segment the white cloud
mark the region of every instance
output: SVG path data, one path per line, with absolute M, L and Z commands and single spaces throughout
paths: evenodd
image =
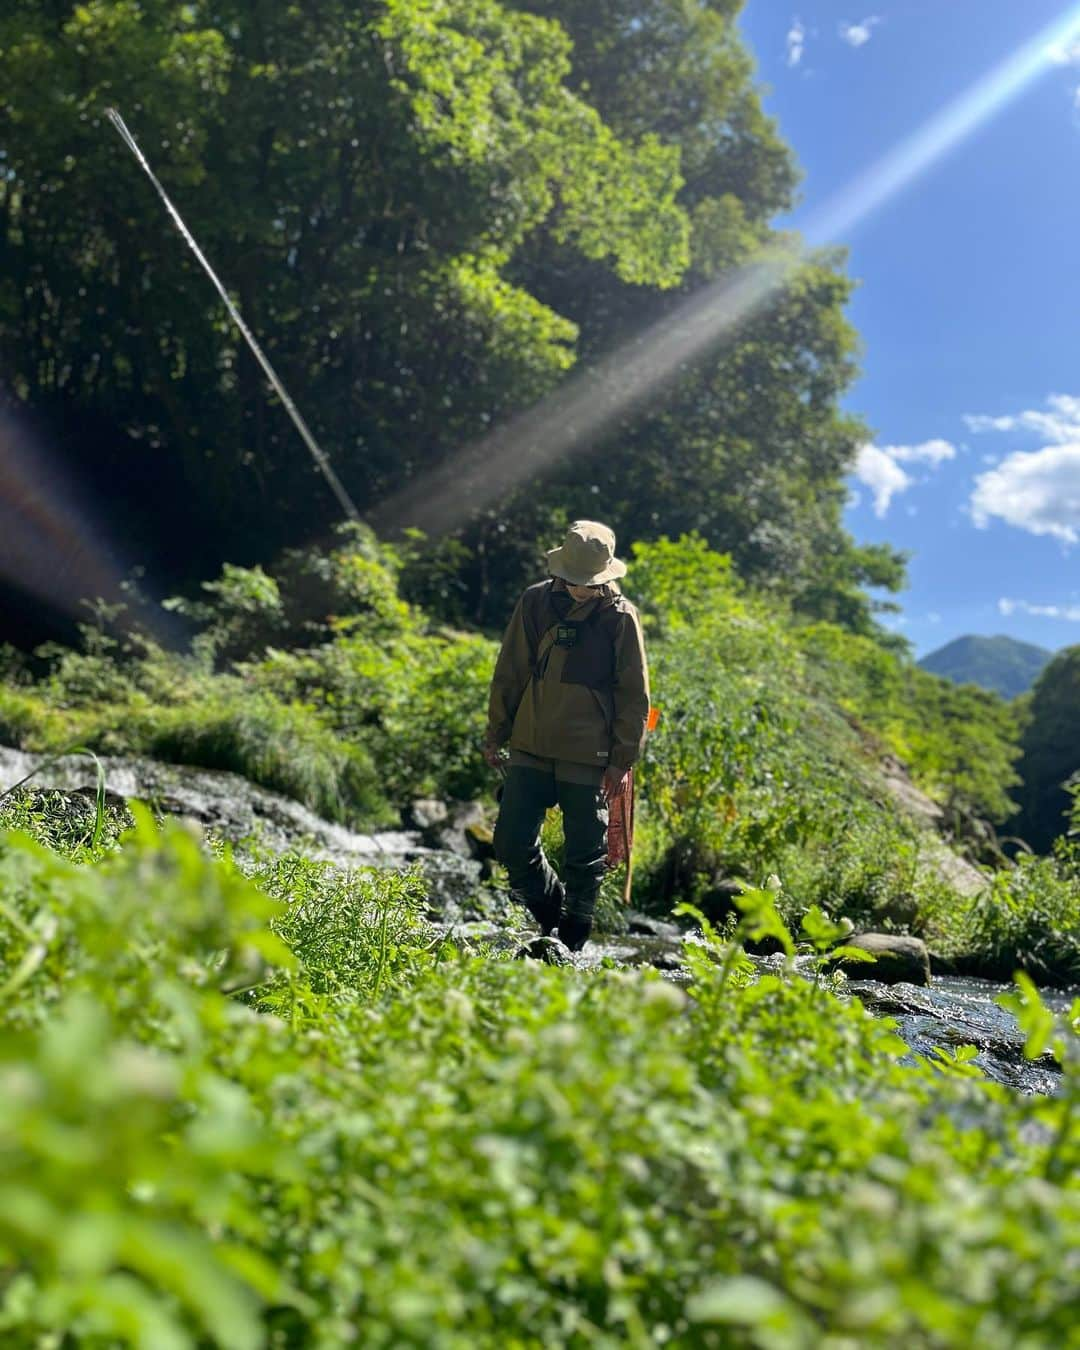
M 969 429 L 976 433 L 1022 430 L 1029 431 L 1042 437 L 1048 441 L 1059 444 L 1080 439 L 1080 397 L 1068 395 L 1051 395 L 1047 400 L 1047 408 L 1043 410 L 1027 410 L 1011 416 L 966 415 L 964 420 Z
M 860 48 L 870 41 L 873 29 L 883 21 L 880 15 L 872 15 L 856 23 L 841 23 L 840 32 L 841 39 L 854 48 Z
M 874 513 L 882 519 L 887 513 L 893 496 L 903 492 L 912 486 L 915 480 L 908 475 L 891 456 L 883 450 L 868 444 L 859 449 L 854 468 L 855 475 L 861 483 L 872 491 L 874 499 Z
M 1075 622 L 1080 622 L 1080 605 L 1063 606 L 1051 604 L 1034 604 L 1026 601 L 1002 598 L 998 602 L 998 610 L 1001 615 L 1008 617 L 1016 613 L 1021 613 L 1038 617 L 1045 617 Z
M 942 462 L 955 459 L 957 450 L 950 442 L 940 439 L 934 439 L 920 444 L 908 446 L 892 446 L 882 447 L 883 452 L 898 462 L 909 463 L 925 463 L 937 468 Z
M 1016 451 L 975 479 L 970 504 L 971 517 L 978 528 L 985 528 L 993 518 L 999 519 L 1031 534 L 1055 537 L 1067 544 L 1080 543 L 1080 396 L 1052 395 L 1043 409 L 1032 409 L 1005 416 L 969 415 L 965 420 L 973 432 L 1030 433 L 1045 441 L 1043 448 L 1033 451 Z
M 928 622 L 933 625 L 939 625 L 942 621 L 942 615 L 937 612 L 929 612 L 927 615 Z
M 1080 542 L 1080 446 L 1079 442 L 1048 447 L 1034 452 L 1014 452 L 994 468 L 976 478 L 970 504 L 972 517 L 977 527 L 985 528 L 994 517 L 1034 535 L 1055 537 L 1070 545 Z
M 859 450 L 853 469 L 854 476 L 873 493 L 873 510 L 880 519 L 887 514 L 893 498 L 922 481 L 906 471 L 901 464 L 922 464 L 934 469 L 956 456 L 956 447 L 946 441 L 937 439 L 913 445 L 878 446 L 867 444 Z M 916 508 L 908 507 L 908 515 L 914 515 Z
M 806 31 L 800 19 L 796 17 L 792 22 L 786 38 L 787 64 L 789 68 L 796 68 L 801 62 L 805 51 Z

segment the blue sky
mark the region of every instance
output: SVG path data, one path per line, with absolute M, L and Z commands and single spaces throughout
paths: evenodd
M 883 0 L 853 5 L 844 0 L 749 0 L 741 23 L 768 91 L 765 101 L 806 175 L 794 224 L 816 239 L 829 237 L 850 247 L 850 271 L 860 284 L 849 312 L 864 341 L 863 375 L 845 402 L 867 422 L 874 436 L 859 456 L 846 523 L 858 540 L 885 540 L 913 554 L 899 627 L 920 655 L 963 633 L 1003 633 L 1052 648 L 1080 642 L 1080 4 L 1057 0 Z M 975 90 L 944 122 L 941 111 Z

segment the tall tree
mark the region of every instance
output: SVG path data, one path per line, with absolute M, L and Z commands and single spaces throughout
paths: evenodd
M 904 579 L 904 558 L 888 548 L 858 549 L 842 527 L 843 478 L 868 430 L 857 420 L 840 412 L 837 401 L 856 375 L 856 335 L 843 314 L 852 289 L 839 250 L 809 256 L 762 308 L 724 338 L 684 362 L 675 377 L 626 414 L 615 416 L 594 443 L 556 468 L 540 495 L 532 484 L 518 506 L 521 531 L 536 520 L 541 500 L 560 508 L 549 529 L 564 515 L 602 512 L 624 536 L 647 537 L 695 529 L 733 557 L 743 575 L 786 590 L 809 615 L 839 619 L 860 632 L 878 632 L 864 584 L 899 589 Z M 776 234 L 770 222 L 792 204 L 797 175 L 791 155 L 762 109 L 752 62 L 736 26 L 742 0 L 521 0 L 520 8 L 558 20 L 574 40 L 572 80 L 625 141 L 654 136 L 678 150 L 684 182 L 678 198 L 691 220 L 691 265 L 675 289 L 630 287 L 541 229 L 514 261 L 514 274 L 529 291 L 576 323 L 584 362 L 617 349 L 770 248 L 798 242 Z M 488 574 L 511 574 L 519 548 L 501 510 L 473 525 L 467 537 L 487 560 Z M 487 609 L 490 618 L 507 602 L 501 592 Z M 492 551 L 504 559 L 503 567 L 490 567 Z
M 261 0 L 92 0 L 85 4 L 13 0 L 0 22 L 0 368 L 8 401 L 44 412 L 74 474 L 81 474 L 145 557 L 206 576 L 224 556 L 248 561 L 331 521 L 336 510 L 216 299 L 102 114 L 106 104 L 118 103 L 181 209 L 305 410 L 349 489 L 363 505 L 555 383 L 575 358 L 576 324 L 512 279 L 510 262 L 537 229 L 628 285 L 671 286 L 687 265 L 688 219 L 677 203 L 679 151 L 651 137 L 622 141 L 569 83 L 571 41 L 555 21 L 483 0 L 332 0 L 314 7 Z

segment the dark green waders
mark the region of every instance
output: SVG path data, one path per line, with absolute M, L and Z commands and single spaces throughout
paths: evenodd
M 608 812 L 598 785 L 565 781 L 557 777 L 553 765 L 551 771 L 511 764 L 506 775 L 494 839 L 496 858 L 507 868 L 513 897 L 529 909 L 546 935 L 557 927 L 561 939 L 570 950 L 581 950 L 591 931 L 593 915 L 606 865 Z M 565 856 L 562 882 L 556 875 L 542 849 L 540 833 L 546 811 L 557 804 L 563 813 Z

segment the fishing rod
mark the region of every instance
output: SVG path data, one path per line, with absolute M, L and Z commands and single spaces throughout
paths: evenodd
M 152 169 L 143 152 L 118 111 L 111 107 L 105 109 L 105 114 L 146 173 L 178 229 L 216 289 L 234 323 L 248 345 L 291 418 L 305 445 L 349 520 L 355 523 L 360 521 L 359 512 L 269 360 Z

